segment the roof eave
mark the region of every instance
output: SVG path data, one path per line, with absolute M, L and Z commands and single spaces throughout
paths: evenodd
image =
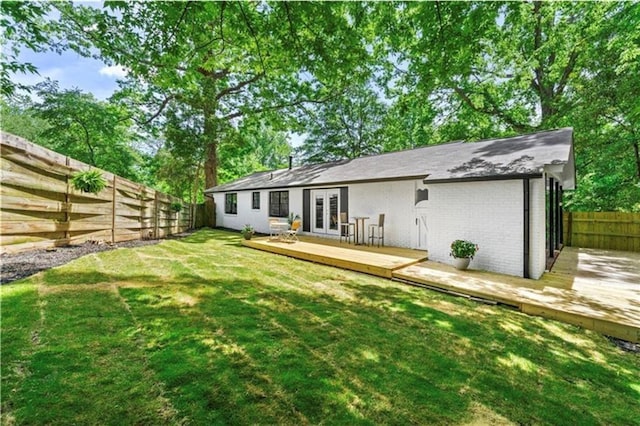
M 395 177 L 371 179 L 359 179 L 353 180 L 333 181 L 313 183 L 303 183 L 288 185 L 274 185 L 239 188 L 224 188 L 223 186 L 211 188 L 204 191 L 206 193 L 220 193 L 246 191 L 255 191 L 271 189 L 292 188 L 309 188 L 332 187 L 343 186 L 353 184 L 357 184 L 372 183 L 394 181 L 417 180 L 422 180 L 429 175 L 423 174 L 418 175 Z
M 541 178 L 543 173 L 520 173 L 518 174 L 506 174 L 502 175 L 480 176 L 455 177 L 453 178 L 429 179 L 428 178 L 423 181 L 424 184 L 455 183 L 470 182 L 490 181 L 505 180 L 515 180 L 528 179 Z

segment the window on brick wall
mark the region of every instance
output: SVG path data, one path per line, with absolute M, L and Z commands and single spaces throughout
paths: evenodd
M 274 217 L 288 217 L 289 213 L 289 191 L 273 191 L 269 193 L 269 216 Z
M 228 214 L 237 214 L 237 193 L 229 193 L 225 194 L 225 213 Z

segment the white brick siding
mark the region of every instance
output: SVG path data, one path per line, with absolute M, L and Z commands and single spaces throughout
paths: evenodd
M 451 242 L 456 239 L 466 239 L 478 244 L 480 248 L 470 267 L 519 276 L 523 276 L 523 180 L 502 180 L 478 182 L 439 183 L 423 185 L 421 181 L 407 180 L 398 181 L 355 184 L 349 185 L 349 217 L 368 216 L 367 225 L 377 223 L 378 214 L 385 213 L 385 245 L 418 248 L 415 198 L 416 188 L 428 188 L 429 199 L 419 203 L 420 211 L 427 215 L 427 249 L 431 260 L 450 263 L 452 259 L 449 255 Z M 303 188 L 260 190 L 260 210 L 252 210 L 252 191 L 238 191 L 238 215 L 224 214 L 224 193 L 215 193 L 217 226 L 240 230 L 248 222 L 260 233 L 269 233 L 268 220 L 269 192 L 273 190 L 289 190 L 289 211 L 303 216 L 302 207 Z M 538 279 L 545 270 L 545 188 L 543 179 L 530 179 L 530 278 Z
M 214 198 L 216 206 L 216 226 L 239 230 L 243 228 L 246 224 L 250 224 L 257 232 L 269 234 L 269 192 L 274 191 L 289 191 L 289 212 L 302 215 L 302 189 L 298 188 L 279 188 L 275 189 L 254 191 L 237 191 L 237 214 L 225 214 L 225 193 L 214 193 Z M 260 210 L 252 210 L 252 192 L 260 192 Z
M 415 225 L 413 213 L 414 191 L 414 181 L 394 181 L 388 182 L 357 184 L 349 185 L 349 217 L 360 216 L 370 217 L 365 224 L 365 234 L 369 224 L 377 224 L 379 213 L 385 213 L 385 245 L 401 247 L 415 247 L 414 241 Z
M 495 181 L 428 184 L 429 200 L 422 202 L 427 210 L 429 259 L 450 264 L 452 258 L 449 256 L 451 242 L 457 239 L 469 240 L 479 245 L 479 250 L 471 264 L 471 268 L 482 269 L 521 276 L 523 271 L 523 184 L 521 180 L 501 180 Z

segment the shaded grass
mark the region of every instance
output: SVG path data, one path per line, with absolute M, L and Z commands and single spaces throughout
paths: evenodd
M 623 353 L 598 334 L 567 325 L 350 272 L 294 260 L 241 247 L 237 235 L 207 229 L 185 239 L 137 249 L 124 249 L 92 255 L 2 289 L 3 417 L 22 424 L 65 423 L 147 423 L 376 424 L 381 423 L 458 424 L 499 419 L 519 424 L 640 424 L 640 360 L 636 354 Z

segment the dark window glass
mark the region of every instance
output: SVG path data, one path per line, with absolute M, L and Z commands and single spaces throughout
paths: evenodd
M 316 212 L 315 219 L 316 217 L 315 224 L 315 228 L 319 229 L 323 229 L 324 227 L 324 196 L 322 195 L 316 195 L 315 206 Z
M 418 204 L 419 202 L 428 200 L 428 189 L 418 189 L 416 192 L 415 200 L 415 204 Z
M 288 217 L 289 213 L 289 195 L 288 191 L 273 191 L 269 193 L 269 216 L 274 217 Z
M 252 195 L 252 209 L 259 210 L 260 208 L 260 192 L 253 192 Z
M 330 220 L 329 225 L 329 229 L 334 230 L 338 230 L 338 194 L 329 194 L 329 216 Z
M 229 193 L 225 194 L 225 213 L 228 214 L 237 214 L 237 193 Z

